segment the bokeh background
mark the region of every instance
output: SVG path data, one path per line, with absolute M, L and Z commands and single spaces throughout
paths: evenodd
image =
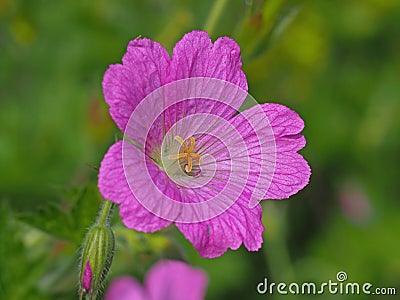
M 256 285 L 265 278 L 277 282 L 335 281 L 337 271 L 346 271 L 350 282 L 372 282 L 374 287 L 395 287 L 400 294 L 400 4 L 398 0 L 315 0 L 235 0 L 93 1 L 0 0 L 0 299 L 77 299 L 77 263 L 79 246 L 98 209 L 101 200 L 96 187 L 98 167 L 103 155 L 120 133 L 108 115 L 101 88 L 102 76 L 108 64 L 119 63 L 129 41 L 140 35 L 159 41 L 170 51 L 183 34 L 194 29 L 208 29 L 213 39 L 223 35 L 232 36 L 239 43 L 251 94 L 260 102 L 278 102 L 295 109 L 305 119 L 307 146 L 302 152 L 313 169 L 310 185 L 289 200 L 263 202 L 263 220 L 265 229 L 263 249 L 251 254 L 244 249 L 230 251 L 216 259 L 202 259 L 175 228 L 145 235 L 125 229 L 116 213 L 112 224 L 117 236 L 116 254 L 109 281 L 123 274 L 130 274 L 140 280 L 155 262 L 163 258 L 182 259 L 206 271 L 210 279 L 206 299 L 277 299 L 277 295 L 257 295 Z M 296 299 L 350 299 L 345 295 L 328 295 L 320 296 L 295 296 Z M 370 295 L 358 299 L 384 299 Z

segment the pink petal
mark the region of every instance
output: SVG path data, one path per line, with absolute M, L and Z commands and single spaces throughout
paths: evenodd
M 228 142 L 241 149 L 233 149 L 232 153 L 236 153 L 231 159 L 238 160 L 242 159 L 242 169 L 246 176 L 241 177 L 246 181 L 242 183 L 251 193 L 251 197 L 248 198 L 248 203 L 251 208 L 257 205 L 260 200 L 263 199 L 273 179 L 275 169 L 276 151 L 275 139 L 273 130 L 266 116 L 264 111 L 260 105 L 255 105 L 232 118 L 231 123 L 240 134 L 240 139 L 244 142 L 245 146 L 240 146 L 239 140 L 233 140 Z M 233 174 L 234 177 L 241 174 Z M 246 159 L 248 162 L 246 165 Z
M 262 241 L 262 233 L 264 229 L 261 221 L 262 211 L 259 204 L 250 209 L 248 203 L 249 196 L 246 191 L 242 195 L 230 208 L 220 215 L 210 220 L 202 222 L 189 224 L 177 223 L 175 224 L 183 234 L 193 245 L 198 251 L 202 257 L 211 258 L 217 257 L 225 253 L 228 249 L 237 250 L 243 242 L 248 251 L 256 251 L 261 247 Z
M 82 280 L 83 286 L 86 291 L 89 291 L 91 287 L 92 275 L 92 270 L 89 261 L 87 261 L 85 267 L 83 275 L 83 279 Z
M 266 194 L 266 199 L 284 199 L 296 193 L 307 185 L 311 174 L 311 170 L 306 160 L 296 152 L 305 146 L 305 139 L 303 135 L 299 134 L 304 128 L 304 122 L 296 112 L 280 104 L 261 104 L 263 109 L 268 118 L 274 133 L 276 145 L 276 165 L 274 175 L 272 181 Z
M 146 226 L 154 229 L 153 231 L 160 229 L 168 225 L 180 215 L 181 211 L 174 204 L 181 202 L 181 192 L 177 184 L 170 179 L 167 174 L 163 171 L 137 147 L 127 141 L 123 141 L 123 157 L 126 177 L 130 188 L 137 201 L 133 203 L 127 201 L 121 204 L 120 211 L 121 216 L 125 225 L 129 227 L 129 223 L 135 223 L 137 218 L 143 216 L 143 222 L 153 222 L 146 219 L 147 215 L 142 211 L 136 214 L 132 214 L 132 205 L 140 200 L 140 204 L 148 211 L 152 211 L 152 216 L 162 216 L 158 218 L 157 224 L 147 224 Z
M 111 283 L 106 292 L 104 298 L 106 300 L 148 300 L 149 298 L 146 293 L 143 287 L 134 279 L 128 276 L 123 276 L 116 279 Z
M 100 192 L 105 199 L 121 204 L 120 209 L 120 215 L 125 225 L 129 228 L 144 232 L 151 232 L 159 230 L 169 225 L 171 223 L 156 216 L 150 212 L 139 203 L 132 193 L 126 179 L 122 162 L 122 147 L 123 141 L 120 141 L 111 146 L 101 163 L 98 178 L 98 185 Z
M 166 128 L 172 126 L 174 121 L 178 120 L 193 113 L 205 113 L 214 114 L 226 118 L 232 117 L 242 104 L 247 95 L 247 80 L 245 75 L 241 68 L 242 64 L 240 54 L 240 49 L 234 40 L 227 37 L 220 38 L 213 44 L 207 33 L 203 31 L 193 31 L 185 35 L 176 45 L 173 51 L 171 66 L 171 80 L 177 80 L 189 78 L 196 78 L 195 83 L 200 85 L 194 89 L 188 83 L 188 89 L 198 91 L 205 90 L 207 93 L 199 93 L 204 95 L 212 90 L 212 97 L 195 97 L 179 105 L 166 113 Z M 204 99 L 222 100 L 224 103 L 209 101 Z M 205 78 L 219 79 L 208 83 Z M 178 90 L 186 90 L 183 86 Z
M 168 77 L 170 62 L 170 57 L 164 48 L 159 44 L 151 40 L 144 38 L 137 38 L 129 43 L 127 51 L 122 60 L 123 64 L 115 64 L 110 66 L 104 75 L 103 82 L 103 90 L 106 102 L 110 107 L 110 113 L 113 119 L 123 132 L 130 116 L 135 108 L 142 99 L 157 88 L 168 82 Z
M 247 91 L 247 82 L 246 77 L 241 68 L 242 64 L 240 54 L 240 49 L 236 42 L 230 38 L 226 37 L 221 37 L 213 44 L 207 33 L 203 31 L 192 31 L 184 36 L 176 45 L 173 52 L 171 67 L 171 77 L 174 79 L 182 79 L 192 77 L 209 77 L 224 80 L 235 84 Z
M 204 299 L 207 283 L 207 277 L 205 273 L 182 262 L 165 260 L 158 263 L 148 272 L 145 281 L 145 287 L 152 300 L 162 300 L 166 299 L 181 300 L 199 300 Z

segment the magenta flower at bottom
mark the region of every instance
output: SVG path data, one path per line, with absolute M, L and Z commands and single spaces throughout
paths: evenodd
M 180 300 L 199 300 L 204 299 L 207 283 L 207 277 L 203 271 L 194 268 L 182 262 L 178 261 L 164 260 L 153 266 L 147 274 L 142 287 L 134 278 L 127 276 L 123 276 L 116 279 L 109 286 L 105 294 L 105 300 L 163 300 L 167 299 Z
M 241 68 L 240 50 L 235 41 L 226 37 L 219 38 L 213 44 L 206 32 L 195 31 L 187 34 L 176 44 L 171 58 L 161 45 L 151 40 L 139 38 L 130 42 L 121 64 L 111 65 L 104 75 L 103 90 L 113 119 L 125 135 L 125 139 L 116 143 L 109 149 L 100 166 L 98 186 L 103 197 L 119 204 L 122 222 L 129 228 L 144 232 L 153 232 L 166 227 L 173 223 L 194 246 L 203 257 L 218 257 L 229 249 L 238 249 L 242 243 L 250 252 L 261 248 L 263 227 L 261 220 L 262 213 L 259 199 L 284 199 L 296 193 L 307 185 L 311 171 L 306 161 L 297 151 L 305 147 L 305 138 L 300 133 L 305 125 L 297 113 L 279 104 L 256 104 L 244 111 L 239 110 L 247 97 L 247 79 Z

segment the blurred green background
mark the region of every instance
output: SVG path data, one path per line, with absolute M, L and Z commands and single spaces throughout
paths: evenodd
M 310 185 L 289 200 L 263 202 L 263 221 L 266 229 L 263 248 L 258 253 L 250 253 L 243 249 L 231 251 L 216 259 L 202 259 L 174 227 L 158 233 L 145 235 L 124 229 L 117 214 L 114 219 L 117 247 L 110 280 L 122 274 L 130 274 L 140 280 L 155 261 L 162 258 L 178 258 L 204 269 L 209 275 L 208 299 L 276 299 L 276 295 L 258 295 L 255 286 L 266 277 L 273 282 L 324 282 L 335 279 L 337 271 L 345 271 L 352 282 L 371 282 L 374 287 L 396 287 L 399 295 L 400 288 L 400 0 L 380 0 L 265 0 L 199 1 L 167 0 L 134 1 L 0 0 L 0 299 L 76 299 L 78 246 L 95 216 L 100 202 L 96 186 L 97 168 L 106 150 L 120 134 L 108 115 L 101 88 L 102 75 L 110 63 L 119 63 L 129 41 L 140 35 L 159 41 L 170 51 L 183 34 L 194 29 L 208 29 L 213 39 L 223 35 L 232 36 L 239 43 L 251 94 L 260 102 L 278 102 L 295 109 L 305 119 L 307 146 L 302 152 L 313 169 Z M 296 299 L 350 299 L 345 295 L 328 295 L 295 296 Z M 359 299 L 384 299 L 370 294 Z

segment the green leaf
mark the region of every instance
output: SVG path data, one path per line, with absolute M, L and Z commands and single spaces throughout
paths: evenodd
M 0 272 L 0 291 L 1 299 L 9 299 L 13 300 L 24 299 L 30 299 L 34 300 L 39 299 L 46 299 L 39 292 L 37 288 L 37 277 L 43 272 L 44 262 L 42 259 L 32 255 L 32 251 L 25 246 L 24 241 L 27 237 L 22 227 L 14 219 L 11 211 L 7 204 L 2 203 L 0 206 L 0 268 L 3 272 Z
M 80 244 L 88 227 L 95 221 L 96 216 L 101 200 L 99 193 L 96 186 L 92 184 L 88 184 L 83 188 L 69 191 L 67 196 L 73 198 L 71 202 L 67 202 L 51 203 L 46 206 L 42 207 L 36 212 L 22 213 L 17 215 L 18 220 L 37 228 L 55 237 L 66 240 L 76 244 Z

